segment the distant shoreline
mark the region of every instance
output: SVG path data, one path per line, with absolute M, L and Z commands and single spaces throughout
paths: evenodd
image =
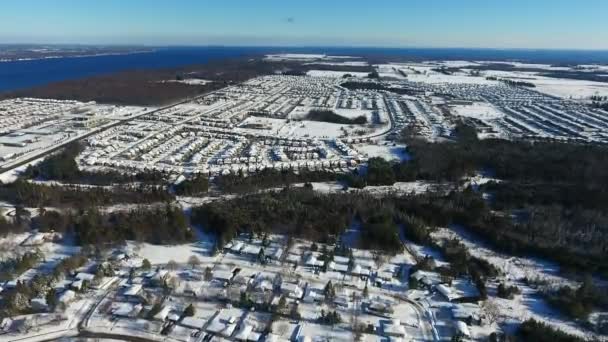
M 0 63 L 5 63 L 25 61 L 31 61 L 51 59 L 72 58 L 100 57 L 103 56 L 114 56 L 127 55 L 148 53 L 152 53 L 156 51 L 156 49 L 150 49 L 148 50 L 139 50 L 124 52 L 114 52 L 98 53 L 86 54 L 64 55 L 56 55 L 37 57 L 8 58 L 0 58 Z

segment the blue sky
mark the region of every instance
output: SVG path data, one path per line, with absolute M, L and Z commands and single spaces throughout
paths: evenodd
M 177 45 L 233 45 L 340 46 L 536 48 L 589 49 L 608 49 L 608 0 L 209 0 L 7 0 L 0 3 L 0 43 L 67 43 Z

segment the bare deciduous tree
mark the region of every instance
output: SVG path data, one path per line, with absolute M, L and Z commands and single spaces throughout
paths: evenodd
M 167 263 L 166 267 L 168 270 L 173 271 L 177 270 L 178 266 L 177 262 L 173 260 L 171 260 Z
M 500 317 L 500 310 L 498 306 L 494 300 L 490 299 L 487 300 L 482 303 L 482 311 L 484 314 L 489 324 L 491 325 L 499 321 Z
M 190 265 L 192 269 L 197 268 L 200 264 L 201 262 L 199 258 L 195 255 L 191 255 L 188 260 L 188 264 Z

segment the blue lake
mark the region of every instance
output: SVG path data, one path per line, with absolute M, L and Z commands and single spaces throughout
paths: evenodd
M 324 53 L 334 55 L 369 56 L 397 56 L 415 60 L 517 60 L 529 62 L 550 63 L 608 63 L 608 51 L 569 51 L 547 50 L 514 50 L 474 49 L 392 48 L 319 48 L 313 47 L 291 48 L 263 47 L 174 47 L 170 48 L 160 48 L 148 53 L 83 57 L 75 57 L 7 62 L 0 63 L 0 92 L 42 85 L 52 82 L 85 77 L 127 70 L 169 68 L 195 64 L 202 64 L 211 60 L 269 53 Z

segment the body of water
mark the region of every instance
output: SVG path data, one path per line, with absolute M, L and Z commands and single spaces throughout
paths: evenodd
M 175 47 L 171 48 L 159 48 L 152 52 L 135 54 L 82 57 L 73 57 L 7 62 L 0 62 L 0 92 L 32 87 L 58 81 L 80 78 L 127 70 L 169 68 L 195 64 L 202 64 L 212 60 L 250 55 L 258 55 L 266 53 L 323 53 L 331 55 L 366 56 L 396 56 L 416 60 L 518 60 L 528 62 L 559 64 L 608 63 L 608 51 L 568 51 L 546 50 L 506 50 L 484 49 L 447 49 L 413 48 L 394 49 L 384 48 L 313 48 L 233 47 Z

